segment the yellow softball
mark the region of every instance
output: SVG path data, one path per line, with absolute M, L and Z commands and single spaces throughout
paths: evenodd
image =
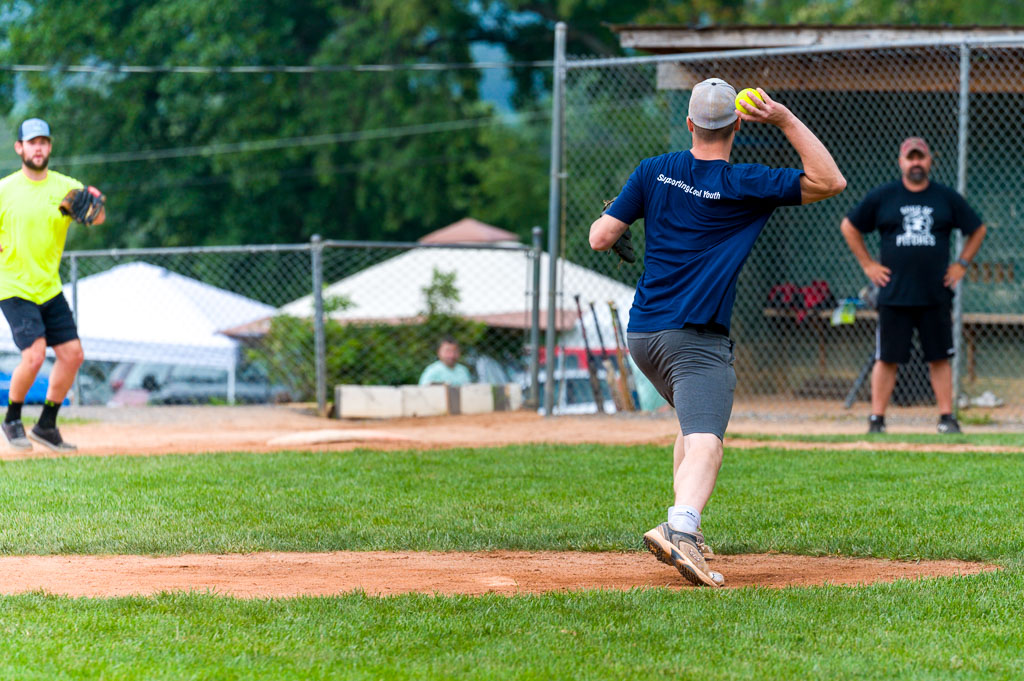
M 736 110 L 742 113 L 748 113 L 755 108 L 753 97 L 762 102 L 763 102 L 763 99 L 756 89 L 750 88 L 745 88 L 736 96 L 735 103 Z M 749 108 L 743 108 L 740 103 L 745 101 Z

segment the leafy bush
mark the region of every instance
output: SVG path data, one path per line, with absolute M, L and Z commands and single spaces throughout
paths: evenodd
M 350 383 L 370 385 L 400 385 L 417 383 L 422 370 L 435 359 L 439 340 L 446 335 L 452 335 L 464 349 L 471 349 L 481 341 L 486 331 L 484 324 L 452 315 L 438 314 L 429 316 L 417 324 L 391 325 L 382 323 L 360 324 L 344 324 L 328 319 L 325 323 L 327 385 Z M 272 320 L 270 330 L 259 346 L 248 349 L 249 358 L 262 360 L 269 369 L 271 383 L 288 385 L 298 399 L 308 401 L 315 400 L 314 333 L 312 320 L 280 315 Z
M 453 336 L 464 352 L 473 352 L 488 332 L 485 324 L 460 317 L 453 313 L 459 297 L 454 274 L 434 270 L 432 283 L 423 288 L 426 311 L 417 322 L 397 324 L 379 322 L 361 323 L 342 323 L 330 318 L 331 312 L 347 309 L 352 303 L 342 298 L 329 298 L 324 300 L 327 384 L 353 383 L 367 385 L 395 385 L 416 384 L 423 369 L 435 359 L 440 338 Z M 287 385 L 298 400 L 311 401 L 315 399 L 315 345 L 313 320 L 289 316 L 277 316 L 272 319 L 270 329 L 257 346 L 247 349 L 250 359 L 259 359 L 267 366 L 271 383 Z

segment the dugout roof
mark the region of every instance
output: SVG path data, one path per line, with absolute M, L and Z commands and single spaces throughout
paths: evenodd
M 1024 26 L 918 26 L 864 25 L 842 26 L 817 25 L 757 26 L 743 25 L 696 28 L 685 26 L 657 25 L 644 26 L 615 24 L 609 26 L 619 37 L 621 47 L 653 54 L 684 54 L 792 47 L 861 46 L 865 49 L 856 63 L 822 52 L 791 56 L 783 63 L 768 57 L 750 57 L 740 60 L 723 60 L 713 64 L 714 75 L 733 83 L 770 83 L 773 90 L 859 91 L 864 92 L 956 92 L 959 84 L 950 74 L 950 59 L 937 57 L 934 47 L 906 47 L 896 51 L 872 51 L 872 48 L 887 48 L 896 43 L 915 41 L 924 45 L 951 44 L 979 39 L 1018 38 L 1024 41 Z M 1018 80 L 1007 75 L 1005 60 L 1024 61 L 1024 49 L 1006 48 L 1000 60 L 977 60 L 971 67 L 971 92 L 1017 92 L 1021 88 Z M 664 90 L 687 90 L 708 76 L 700 63 L 658 63 L 657 86 Z

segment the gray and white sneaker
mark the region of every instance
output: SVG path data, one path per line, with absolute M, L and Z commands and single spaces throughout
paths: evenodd
M 3 421 L 2 426 L 3 432 L 11 448 L 17 451 L 31 451 L 33 447 L 31 443 L 26 436 L 24 427 L 20 419 L 11 422 Z
M 42 428 L 37 424 L 30 430 L 29 437 L 33 440 L 56 452 L 67 453 L 77 451 L 77 446 L 63 441 L 58 428 Z
M 704 557 L 696 542 L 696 534 L 674 531 L 666 521 L 643 535 L 644 542 L 648 549 L 660 561 L 676 568 L 685 579 L 694 585 L 714 587 L 720 586 L 724 581 L 720 575 L 709 570 Z

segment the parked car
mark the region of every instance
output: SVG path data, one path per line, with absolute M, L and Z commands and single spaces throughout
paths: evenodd
M 124 406 L 225 403 L 228 398 L 228 371 L 218 368 L 173 364 L 151 363 L 136 363 L 124 369 L 118 368 L 112 374 L 111 384 L 114 392 L 107 406 Z M 270 403 L 290 401 L 291 397 L 287 387 L 271 385 L 266 372 L 260 364 L 248 363 L 240 367 L 236 375 L 235 388 L 235 403 Z
M 33 383 L 30 387 L 25 399 L 25 404 L 41 404 L 45 401 L 48 388 L 48 380 L 54 363 L 54 359 L 47 357 Z M 7 405 L 9 398 L 9 391 L 13 372 L 21 360 L 21 356 L 14 354 L 2 354 L 0 358 L 0 404 Z M 70 400 L 65 398 L 63 405 L 70 404 Z
M 558 415 L 590 414 L 599 413 L 590 382 L 588 370 L 569 368 L 555 370 L 555 386 L 553 414 Z M 615 413 L 616 408 L 606 381 L 601 380 L 601 388 L 605 413 Z M 546 380 L 546 372 L 542 369 L 539 373 L 538 379 L 540 390 L 540 395 L 544 395 Z M 528 391 L 530 380 L 526 375 L 523 385 L 524 394 Z M 542 414 L 546 413 L 542 398 L 538 412 Z
M 111 372 L 121 364 L 113 362 L 86 358 L 77 375 L 77 394 L 72 388 L 73 402 L 80 396 L 79 405 L 106 405 L 113 393 L 111 386 Z

